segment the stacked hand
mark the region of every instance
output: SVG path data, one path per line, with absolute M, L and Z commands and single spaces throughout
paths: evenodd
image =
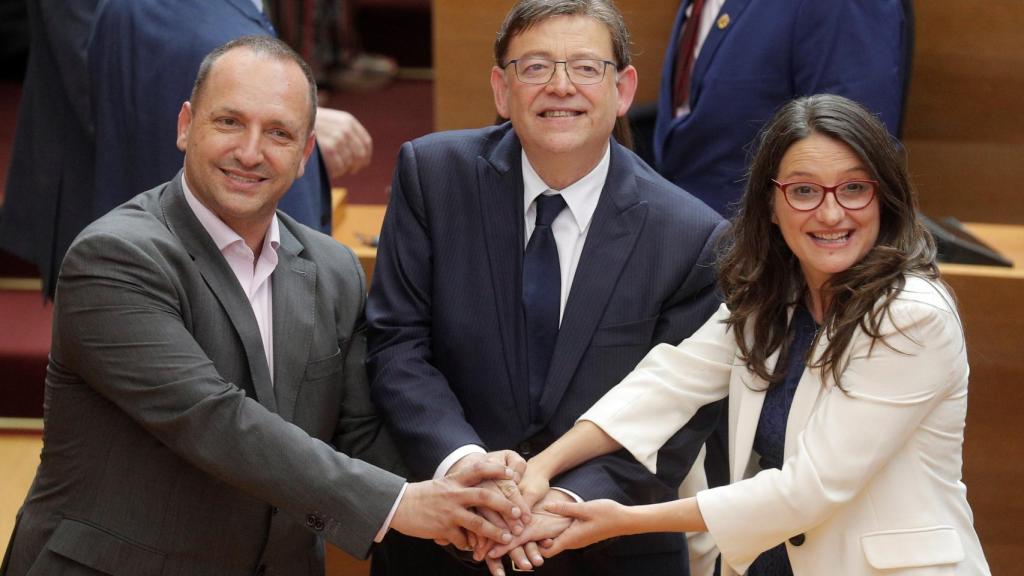
M 409 484 L 390 524 L 391 528 L 411 536 L 449 542 L 463 549 L 469 547 L 468 534 L 473 534 L 475 538 L 487 539 L 499 542 L 510 542 L 514 536 L 508 531 L 506 522 L 496 525 L 469 509 L 494 511 L 500 517 L 514 521 L 522 515 L 522 509 L 507 498 L 484 488 L 477 487 L 480 483 L 490 481 L 514 481 L 517 472 L 502 463 L 490 461 L 479 461 L 463 467 L 458 471 L 442 479 Z
M 511 535 L 520 535 L 532 521 L 531 504 L 524 499 L 517 485 L 517 481 L 521 479 L 526 467 L 526 461 L 514 451 L 504 450 L 483 454 L 471 454 L 464 457 L 454 464 L 448 473 L 448 477 L 462 473 L 468 467 L 477 466 L 484 463 L 504 465 L 513 471 L 513 479 L 504 479 L 484 480 L 477 486 L 512 504 L 521 514 L 515 517 L 503 514 L 491 508 L 481 507 L 475 511 L 490 523 L 501 528 Z M 505 543 L 512 540 L 500 541 L 475 534 L 466 534 L 466 546 L 456 546 L 465 551 L 472 551 L 474 559 L 478 561 L 485 561 L 492 574 L 503 575 L 500 560 L 488 556 L 488 552 L 496 545 Z M 456 543 L 441 539 L 436 541 L 440 544 Z
M 545 558 L 552 557 L 546 551 L 554 542 L 572 523 L 572 518 L 551 512 L 551 506 L 574 503 L 571 496 L 558 490 L 550 490 L 532 509 L 532 522 L 519 534 L 514 537 L 511 542 L 494 547 L 488 554 L 488 566 L 507 554 L 516 567 L 522 570 L 530 570 L 543 564 Z M 492 570 L 492 575 L 501 576 L 504 572 Z
M 520 516 L 513 517 L 491 507 L 478 507 L 476 511 L 482 519 L 513 536 L 503 542 L 477 533 L 465 533 L 465 548 L 448 539 L 436 539 L 439 544 L 451 543 L 466 551 L 472 550 L 474 559 L 485 562 L 492 576 L 506 576 L 500 559 L 506 554 L 519 570 L 531 570 L 541 565 L 557 551 L 580 547 L 591 542 L 581 543 L 593 533 L 591 518 L 585 528 L 577 525 L 589 511 L 588 504 L 577 504 L 568 493 L 550 488 L 548 476 L 538 468 L 529 468 L 519 455 L 511 451 L 500 451 L 487 454 L 472 454 L 458 461 L 449 472 L 449 477 L 456 476 L 475 466 L 486 464 L 503 465 L 514 471 L 514 479 L 484 479 L 477 486 L 509 502 L 522 512 Z
M 549 558 L 565 550 L 581 548 L 600 541 L 620 535 L 623 527 L 627 525 L 625 516 L 628 512 L 628 508 L 612 500 L 602 499 L 582 503 L 570 502 L 554 502 L 544 507 L 547 513 L 562 519 L 568 523 L 567 528 L 549 542 L 542 551 L 544 557 Z

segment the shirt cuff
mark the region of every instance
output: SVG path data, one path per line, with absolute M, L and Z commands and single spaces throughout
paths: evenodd
M 439 479 L 445 477 L 452 466 L 462 458 L 467 455 L 476 453 L 483 454 L 487 453 L 482 447 L 475 445 L 465 445 L 455 450 L 446 457 L 438 466 L 434 474 L 433 479 Z
M 582 498 L 573 492 L 567 489 L 556 487 L 551 487 L 552 490 L 556 490 L 566 494 L 572 498 L 578 503 L 585 502 Z
M 400 504 L 406 490 L 410 483 L 406 482 L 401 489 L 399 494 L 382 526 L 375 536 L 374 541 L 376 543 L 380 543 L 383 539 L 388 531 L 392 520 Z

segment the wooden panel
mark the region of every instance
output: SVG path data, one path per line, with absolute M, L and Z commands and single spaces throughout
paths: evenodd
M 12 431 L 0 431 L 0 460 L 3 464 L 4 471 L 0 476 L 0 550 L 5 550 L 13 530 L 16 516 L 27 494 L 39 463 L 42 441 L 40 432 Z
M 923 211 L 930 216 L 939 217 L 951 215 L 965 221 L 1024 224 L 1024 194 L 1020 193 L 1019 185 L 1024 179 L 1024 70 L 1024 3 L 1019 0 L 991 0 L 981 3 L 952 0 L 919 0 L 914 3 L 916 12 L 916 46 L 904 130 L 904 141 L 909 154 L 911 170 L 919 187 Z
M 975 526 L 993 574 L 1014 574 L 1024 560 L 1024 546 L 1019 535 L 1019 520 L 1024 514 L 1024 437 L 1019 430 L 1019 413 L 1024 401 L 1024 340 L 1024 308 L 1020 305 L 1024 290 L 1024 227 L 974 224 L 968 224 L 970 231 L 1015 261 L 1015 268 L 954 265 L 942 265 L 943 278 L 954 288 L 965 330 L 971 371 L 969 389 L 968 413 L 964 447 L 964 476 L 968 500 L 975 514 Z
M 434 0 L 433 9 L 435 91 L 435 129 L 440 130 L 478 127 L 492 124 L 496 117 L 489 81 L 490 70 L 493 65 L 493 42 L 506 13 L 514 3 L 510 0 L 477 0 L 470 2 L 459 0 Z M 625 18 L 633 39 L 634 64 L 639 72 L 640 83 L 636 102 L 655 102 L 664 52 L 669 38 L 678 0 L 621 0 L 617 3 Z
M 633 65 L 637 68 L 639 77 L 639 87 L 634 103 L 652 103 L 657 101 L 658 91 L 665 52 L 670 38 L 675 17 L 679 4 L 678 0 L 620 0 L 616 3 L 626 20 L 632 40 Z
M 1020 434 L 1019 416 L 1024 398 L 1024 326 L 1020 304 L 1024 288 L 1024 279 L 1011 280 L 1005 278 L 948 274 L 946 278 L 956 292 L 967 338 L 968 352 L 971 369 L 963 470 L 968 500 L 975 514 L 975 526 L 994 574 L 1013 574 L 1024 561 L 1024 547 L 1019 532 L 1020 517 L 1024 517 L 1024 435 Z

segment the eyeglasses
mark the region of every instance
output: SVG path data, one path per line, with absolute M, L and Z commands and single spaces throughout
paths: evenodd
M 773 179 L 771 181 L 780 188 L 786 201 L 796 211 L 809 211 L 817 209 L 823 202 L 827 193 L 833 193 L 837 203 L 843 208 L 849 210 L 861 210 L 870 204 L 874 197 L 878 182 L 873 180 L 854 180 L 843 182 L 834 186 L 826 186 L 811 182 L 794 182 L 782 183 Z
M 517 79 L 521 82 L 528 84 L 547 84 L 553 77 L 558 64 L 563 65 L 570 81 L 577 85 L 590 85 L 602 82 L 607 65 L 616 65 L 612 61 L 596 59 L 576 59 L 565 61 L 554 61 L 547 59 L 530 57 L 532 58 L 515 59 L 508 62 L 505 67 L 514 66 Z

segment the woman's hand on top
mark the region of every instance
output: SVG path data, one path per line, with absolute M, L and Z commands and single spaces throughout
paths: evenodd
M 546 558 L 552 557 L 565 550 L 581 548 L 606 539 L 630 533 L 627 523 L 629 508 L 609 499 L 602 499 L 582 503 L 568 502 L 552 502 L 545 505 L 543 509 L 552 514 L 573 519 L 572 523 L 547 546 L 541 548 L 541 554 Z

